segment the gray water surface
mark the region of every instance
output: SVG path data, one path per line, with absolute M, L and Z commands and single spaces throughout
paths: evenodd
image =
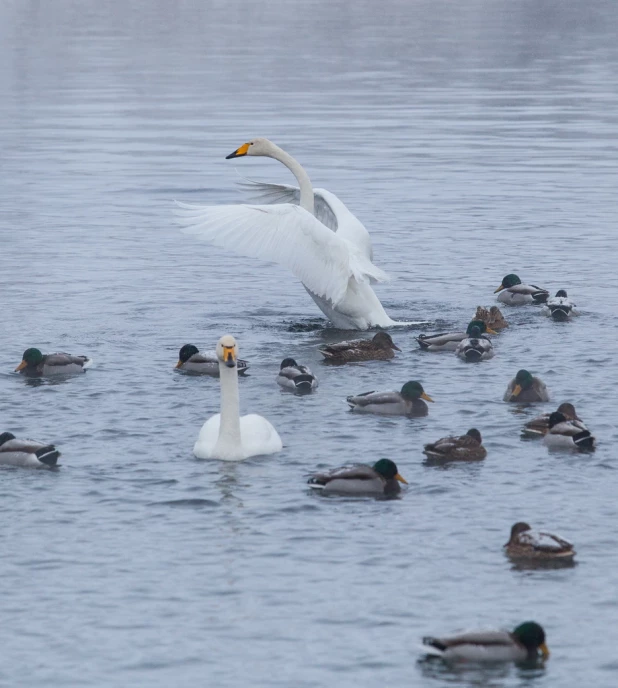
M 618 158 L 618 19 L 613 1 L 524 0 L 305 2 L 44 2 L 7 0 L 0 5 L 0 279 L 3 325 L 0 329 L 0 429 L 55 442 L 63 453 L 56 473 L 4 468 L 1 475 L 2 686 L 194 686 L 312 687 L 445 686 L 616 686 L 618 550 L 615 459 L 618 308 L 616 289 Z M 320 364 L 317 346 L 351 336 L 329 328 L 299 282 L 282 268 L 203 245 L 180 233 L 172 215 L 173 199 L 210 204 L 241 202 L 235 173 L 270 181 L 291 182 L 289 172 L 272 160 L 223 158 L 252 136 L 269 136 L 303 163 L 315 184 L 335 192 L 370 229 L 377 263 L 393 280 L 375 288 L 392 318 L 429 321 L 438 329 L 463 326 L 509 271 L 551 290 L 566 288 L 584 313 L 573 324 L 550 323 L 535 307 L 507 310 L 511 327 L 495 338 L 496 358 L 478 366 L 417 350 L 414 328 L 392 333 L 403 352 L 392 361 L 328 368 Z M 194 460 L 191 449 L 203 420 L 219 410 L 218 380 L 180 375 L 173 369 L 179 347 L 189 341 L 208 351 L 226 331 L 235 335 L 252 369 L 240 383 L 242 409 L 268 417 L 283 437 L 284 452 L 232 465 Z M 476 627 L 511 627 L 530 618 L 544 625 L 552 655 L 544 667 L 447 668 L 418 662 L 420 637 Z M 325 499 L 305 491 L 306 473 L 350 461 L 371 461 L 390 456 L 411 484 L 399 500 Z M 513 522 L 523 519 L 561 534 L 576 543 L 578 565 L 560 570 L 519 570 L 506 561 L 501 550 Z M 593 455 L 549 454 L 540 443 L 519 440 L 524 420 L 569 399 L 599 439 Z M 397 389 L 408 379 L 419 379 L 435 401 L 426 419 L 358 417 L 347 412 L 344 396 L 372 389 Z M 28 346 L 92 355 L 95 364 L 84 376 L 36 383 L 11 372 Z M 489 455 L 481 465 L 426 466 L 421 445 L 472 426 L 481 429 Z M 521 409 L 500 401 L 508 381 L 523 366 L 542 376 L 552 393 L 552 403 Z M 311 366 L 321 379 L 317 393 L 302 398 L 280 392 L 273 378 L 286 355 Z

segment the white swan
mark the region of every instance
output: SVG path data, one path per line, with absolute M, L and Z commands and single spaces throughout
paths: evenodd
M 282 451 L 282 442 L 280 436 L 268 420 L 256 414 L 251 414 L 239 417 L 239 400 L 237 364 L 238 347 L 235 339 L 230 335 L 224 335 L 217 344 L 216 352 L 219 363 L 221 395 L 221 413 L 209 418 L 202 427 L 194 447 L 195 457 L 202 459 L 216 459 L 234 461 L 245 459 L 252 456 L 270 454 Z
M 243 255 L 274 261 L 290 269 L 301 281 L 318 306 L 336 328 L 365 330 L 371 327 L 388 327 L 415 323 L 393 321 L 386 313 L 370 284 L 387 280 L 386 274 L 372 263 L 372 249 L 369 234 L 362 224 L 335 195 L 323 189 L 314 189 L 306 172 L 294 158 L 266 138 L 255 138 L 226 157 L 267 156 L 282 162 L 296 177 L 300 187 L 249 182 L 259 199 L 269 205 L 238 205 L 206 206 L 179 204 L 183 211 L 179 214 L 187 232 L 214 245 L 232 250 Z

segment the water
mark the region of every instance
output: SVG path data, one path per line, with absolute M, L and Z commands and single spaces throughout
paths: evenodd
M 503 1 L 346 3 L 224 2 L 42 3 L 7 1 L 0 7 L 1 271 L 3 326 L 0 331 L 0 429 L 56 442 L 63 454 L 57 473 L 2 469 L 2 685 L 11 686 L 291 686 L 615 686 L 617 552 L 613 404 L 617 371 L 616 232 L 618 72 L 617 20 L 613 2 Z M 567 326 L 548 322 L 534 307 L 506 312 L 512 326 L 496 338 L 497 357 L 477 366 L 416 350 L 414 329 L 393 334 L 403 351 L 394 361 L 328 369 L 320 365 L 316 346 L 348 335 L 320 327 L 321 315 L 296 279 L 280 268 L 197 244 L 179 232 L 171 215 L 172 200 L 220 204 L 239 200 L 234 168 L 253 178 L 290 182 L 286 169 L 269 160 L 225 161 L 224 156 L 254 135 L 268 136 L 298 157 L 316 184 L 336 192 L 371 230 L 377 263 L 394 278 L 377 292 L 393 318 L 431 320 L 439 328 L 463 325 L 509 271 L 544 287 L 568 289 L 584 315 Z M 242 410 L 262 412 L 278 429 L 286 446 L 281 454 L 236 465 L 196 461 L 190 452 L 201 423 L 219 408 L 218 381 L 179 375 L 173 369 L 180 346 L 188 341 L 209 350 L 224 332 L 233 332 L 252 368 L 240 383 Z M 474 627 L 511 627 L 531 617 L 544 625 L 552 655 L 544 668 L 448 669 L 417 663 L 419 637 Z M 520 410 L 499 401 L 508 381 L 519 367 L 528 367 L 547 381 L 555 405 L 570 399 L 599 439 L 595 455 L 550 455 L 539 443 L 519 440 L 520 427 L 537 409 Z M 395 501 L 324 499 L 304 491 L 305 475 L 315 468 L 392 457 L 411 486 Z M 500 552 L 513 522 L 522 519 L 560 533 L 576 543 L 578 565 L 567 570 L 516 570 Z M 408 379 L 420 379 L 434 400 L 428 418 L 412 420 L 352 416 L 342 400 L 350 393 L 397 388 Z M 36 385 L 11 372 L 27 346 L 89 354 L 96 361 L 86 376 Z M 489 453 L 483 465 L 425 466 L 422 443 L 479 426 Z M 319 373 L 320 389 L 308 398 L 280 393 L 273 380 L 280 360 L 290 354 Z

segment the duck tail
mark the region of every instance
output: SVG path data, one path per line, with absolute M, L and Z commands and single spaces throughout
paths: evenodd
M 547 301 L 549 294 L 550 293 L 542 289 L 538 291 L 533 293 L 532 296 L 534 303 L 544 303 Z
M 35 454 L 38 460 L 42 463 L 49 466 L 56 466 L 59 455 L 60 457 L 60 452 L 56 450 L 53 445 L 48 445 L 37 450 Z
M 426 636 L 422 638 L 423 645 L 428 646 L 440 651 L 440 652 L 444 652 L 447 648 L 445 644 L 438 639 L 431 636 Z
M 294 378 L 294 383 L 297 390 L 302 391 L 307 391 L 311 390 L 314 379 L 312 375 L 302 374 L 304 375 L 299 375 Z
M 558 307 L 551 308 L 551 316 L 553 320 L 561 322 L 568 320 L 569 316 L 570 308 L 562 306 Z
M 595 439 L 588 430 L 581 432 L 574 436 L 573 435 L 573 440 L 576 446 L 581 448 L 588 449 L 593 449 L 595 445 Z
M 476 362 L 481 360 L 482 356 L 482 352 L 474 348 L 469 348 L 464 351 L 465 357 L 467 361 Z

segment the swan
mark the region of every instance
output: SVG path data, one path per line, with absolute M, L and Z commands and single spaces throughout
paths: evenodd
M 397 322 L 389 318 L 370 284 L 388 280 L 387 275 L 374 264 L 370 237 L 365 227 L 333 193 L 323 189 L 314 189 L 305 170 L 292 156 L 266 138 L 255 138 L 228 155 L 227 159 L 249 156 L 266 156 L 282 162 L 296 177 L 299 187 L 248 182 L 265 205 L 235 205 L 207 206 L 178 203 L 181 209 L 178 213 L 184 231 L 221 248 L 233 250 L 242 255 L 273 261 L 287 267 L 301 282 L 318 306 L 336 328 L 361 330 L 416 324 L 408 322 Z
M 217 344 L 216 353 L 218 360 L 221 391 L 221 412 L 208 419 L 202 427 L 194 447 L 194 455 L 201 459 L 217 459 L 229 461 L 238 461 L 257 455 L 273 454 L 282 450 L 282 442 L 280 436 L 268 420 L 256 414 L 251 414 L 239 417 L 239 399 L 237 361 L 238 348 L 235 338 L 230 335 L 224 335 Z

